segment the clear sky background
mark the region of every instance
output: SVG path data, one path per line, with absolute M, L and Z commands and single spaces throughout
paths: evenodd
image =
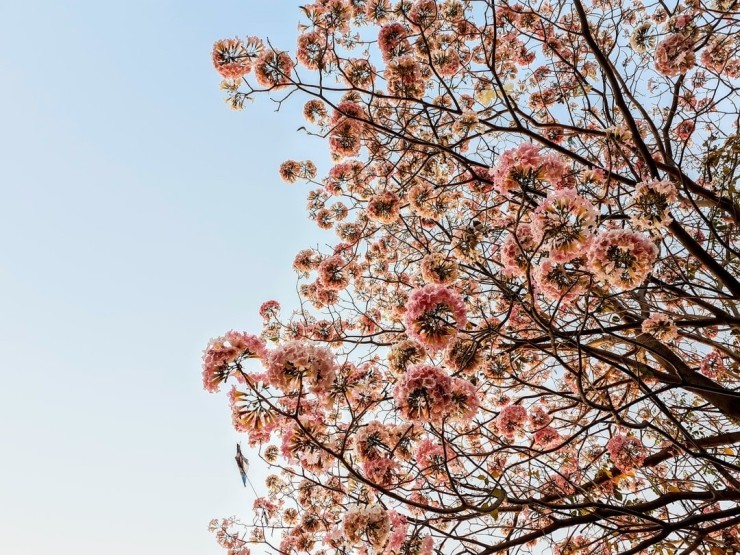
M 210 61 L 210 47 L 217 38 L 258 34 L 292 50 L 300 14 L 295 1 L 217 0 L 44 0 L 0 1 L 0 409 L 0 552 L 9 555 L 112 555 L 149 554 L 206 555 L 222 553 L 207 530 L 209 518 L 249 512 L 254 494 L 242 487 L 233 459 L 234 443 L 226 398 L 201 391 L 200 355 L 209 338 L 232 328 L 259 331 L 258 307 L 264 299 L 293 299 L 296 278 L 290 267 L 295 252 L 320 237 L 305 216 L 305 192 L 280 183 L 276 167 L 286 158 L 328 160 L 322 143 L 294 132 L 302 123 L 297 102 L 278 115 L 266 98 L 238 114 L 227 109 Z

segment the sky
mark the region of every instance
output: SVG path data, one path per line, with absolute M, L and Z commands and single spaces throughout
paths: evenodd
M 207 555 L 223 553 L 206 529 L 210 518 L 248 514 L 255 494 L 243 488 L 233 459 L 235 439 L 224 395 L 209 395 L 201 389 L 200 356 L 209 338 L 231 329 L 259 332 L 258 306 L 265 300 L 294 298 L 296 277 L 290 268 L 295 252 L 321 239 L 305 215 L 306 189 L 281 183 L 276 172 L 282 160 L 312 158 L 320 165 L 328 160 L 323 143 L 295 132 L 302 124 L 298 102 L 277 113 L 266 98 L 235 113 L 226 107 L 209 57 L 212 43 L 222 37 L 262 35 L 287 48 L 294 47 L 300 2 L 241 0 L 130 0 L 123 2 L 92 0 L 17 0 L 0 3 L 0 391 L 0 552 L 11 555 L 114 555 L 147 554 Z

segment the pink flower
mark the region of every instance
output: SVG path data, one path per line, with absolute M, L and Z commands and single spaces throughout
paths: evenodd
M 221 76 L 227 79 L 238 79 L 249 73 L 252 67 L 252 62 L 241 39 L 237 38 L 220 40 L 214 43 L 212 54 L 212 61 L 215 68 Z
M 723 73 L 732 78 L 740 76 L 740 58 L 734 55 L 735 49 L 734 42 L 731 37 L 717 35 L 711 38 L 701 55 L 701 61 L 703 66 L 718 73 Z
M 354 58 L 344 61 L 342 68 L 342 76 L 345 82 L 350 86 L 356 88 L 371 88 L 373 82 L 376 74 L 376 69 L 372 66 L 368 60 L 360 58 Z
M 696 59 L 693 49 L 693 41 L 682 35 L 677 33 L 669 36 L 661 41 L 657 46 L 655 53 L 655 66 L 657 71 L 662 74 L 670 77 L 684 74 L 695 65 Z
M 717 351 L 713 351 L 703 358 L 699 369 L 701 373 L 710 378 L 715 378 L 720 374 L 724 373 L 726 369 L 721 355 Z
M 541 261 L 533 273 L 533 278 L 538 291 L 549 300 L 558 302 L 565 307 L 580 297 L 589 286 L 590 278 L 589 274 L 578 265 L 569 263 L 561 264 L 556 263 L 553 259 L 548 258 Z
M 443 349 L 455 339 L 458 328 L 464 328 L 468 321 L 463 300 L 459 293 L 442 285 L 427 285 L 412 292 L 406 305 L 406 312 L 404 319 L 407 334 L 426 347 L 433 350 Z
M 631 216 L 631 221 L 637 229 L 659 229 L 668 225 L 673 221 L 670 215 L 670 205 L 678 200 L 675 185 L 668 181 L 651 180 L 637 184 L 635 191 L 635 201 L 633 207 L 637 213 Z
M 388 512 L 380 504 L 373 504 L 354 507 L 347 511 L 344 518 L 343 529 L 346 538 L 350 544 L 357 545 L 366 543 L 376 550 L 382 549 L 385 545 L 390 533 L 391 521 Z
M 312 70 L 323 68 L 332 60 L 333 56 L 328 47 L 326 36 L 321 32 L 317 30 L 311 30 L 301 34 L 298 39 L 296 55 L 297 61 L 307 68 Z
M 276 317 L 280 310 L 280 305 L 277 301 L 273 300 L 269 300 L 261 304 L 259 309 L 259 313 L 261 317 L 265 320 L 269 320 Z
M 390 191 L 387 191 L 373 196 L 368 202 L 366 211 L 369 218 L 374 221 L 385 224 L 390 224 L 394 222 L 398 219 L 400 212 L 400 200 L 397 195 Z
M 506 150 L 499 157 L 496 165 L 489 171 L 496 189 L 499 193 L 503 194 L 527 184 L 536 178 L 536 173 L 542 163 L 542 158 L 539 153 L 540 148 L 530 143 L 524 143 L 512 149 Z
M 257 336 L 231 330 L 221 337 L 212 339 L 203 354 L 202 372 L 204 388 L 210 392 L 218 392 L 220 383 L 226 380 L 234 370 L 240 369 L 242 361 L 251 358 L 263 359 L 268 355 L 263 341 Z
M 348 263 L 339 255 L 335 255 L 325 259 L 319 264 L 318 271 L 318 278 L 322 286 L 330 290 L 339 291 L 345 289 L 349 284 L 350 278 L 348 268 Z
M 392 23 L 382 27 L 379 32 L 378 37 L 378 45 L 380 49 L 383 60 L 387 62 L 396 57 L 405 54 L 411 53 L 412 49 L 407 39 L 409 31 L 400 23 Z
M 328 349 L 305 342 L 297 341 L 289 341 L 271 352 L 266 361 L 268 379 L 271 384 L 281 389 L 286 393 L 294 393 L 300 390 L 306 391 L 306 388 L 319 395 L 323 394 L 332 386 L 336 373 L 336 367 L 332 353 Z
M 394 511 L 389 511 L 389 516 L 391 524 L 391 531 L 386 548 L 387 552 L 392 553 L 398 552 L 405 540 L 408 528 L 408 522 L 406 517 Z
M 460 422 L 468 422 L 476 415 L 480 403 L 477 390 L 473 384 L 467 380 L 460 378 L 453 378 L 450 392 L 451 396 L 451 402 L 450 417 Z
M 559 443 L 562 439 L 559 433 L 553 428 L 548 426 L 540 429 L 535 432 L 533 439 L 535 445 L 544 449 L 547 449 Z
M 503 265 L 503 273 L 512 277 L 523 277 L 529 264 L 529 258 L 536 245 L 533 234 L 532 227 L 526 224 L 517 225 L 515 232 L 506 236 L 501 249 L 501 261 Z
M 532 229 L 535 243 L 543 242 L 545 248 L 550 251 L 550 258 L 556 262 L 566 262 L 582 255 L 592 235 L 592 229 L 596 222 L 596 212 L 590 202 L 578 195 L 574 189 L 561 189 L 550 194 L 535 210 Z
M 449 413 L 452 407 L 452 380 L 443 370 L 437 367 L 428 365 L 418 365 L 410 368 L 403 376 L 394 389 L 393 395 L 399 410 L 404 418 L 411 421 L 422 422 L 440 423 Z
M 290 82 L 290 77 L 293 67 L 293 62 L 288 53 L 271 50 L 265 50 L 257 59 L 255 63 L 255 78 L 260 86 L 276 90 L 287 86 Z
M 239 432 L 248 433 L 250 444 L 269 442 L 272 433 L 280 424 L 280 420 L 276 414 L 256 400 L 254 395 L 242 392 L 233 387 L 228 395 L 232 414 L 232 422 L 235 429 Z
M 687 141 L 693 133 L 695 129 L 695 122 L 691 120 L 682 120 L 675 129 L 675 132 L 679 139 L 683 141 Z
M 678 337 L 678 331 L 676 326 L 672 319 L 667 315 L 662 313 L 653 314 L 642 322 L 641 327 L 642 332 L 648 334 L 652 335 L 657 339 L 663 341 L 670 341 Z
M 443 253 L 433 253 L 424 257 L 421 264 L 421 273 L 423 278 L 427 283 L 431 283 L 443 285 L 448 285 L 452 283 L 457 279 L 458 273 L 458 263 L 452 258 Z
M 646 450 L 639 439 L 631 436 L 626 436 L 619 434 L 611 438 L 607 444 L 607 450 L 612 461 L 616 467 L 625 472 L 641 467 L 647 455 Z
M 624 230 L 611 230 L 600 233 L 592 242 L 587 255 L 589 267 L 593 271 L 597 278 L 619 289 L 626 290 L 636 287 L 643 283 L 651 271 L 658 254 L 658 249 L 651 241 L 639 234 Z
M 423 98 L 426 84 L 426 80 L 421 71 L 421 65 L 412 55 L 404 55 L 393 59 L 389 61 L 383 74 L 389 93 L 394 96 L 418 99 Z
M 505 437 L 510 440 L 521 434 L 525 423 L 527 419 L 527 412 L 526 408 L 520 405 L 508 405 L 502 409 L 495 421 L 498 431 Z
M 293 263 L 293 268 L 297 271 L 303 273 L 307 273 L 317 268 L 320 262 L 315 252 L 311 249 L 305 249 L 298 252 Z

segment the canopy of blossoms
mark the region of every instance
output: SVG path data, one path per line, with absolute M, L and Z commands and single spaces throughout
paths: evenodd
M 209 343 L 203 361 L 204 386 L 211 392 L 226 384 L 234 424 L 272 469 L 248 519 L 214 520 L 211 527 L 229 553 L 402 555 L 524 553 L 588 554 L 679 553 L 731 554 L 738 550 L 740 519 L 740 315 L 738 78 L 740 74 L 740 1 L 732 0 L 673 2 L 466 0 L 322 0 L 303 6 L 297 45 L 276 45 L 256 36 L 218 40 L 211 53 L 229 104 L 238 110 L 259 94 L 281 103 L 302 100 L 308 133 L 326 141 L 333 166 L 321 177 L 314 162 L 288 160 L 278 169 L 283 181 L 308 183 L 308 216 L 336 238 L 329 248 L 300 250 L 293 265 L 299 277 L 300 309 L 284 315 L 277 300 L 263 303 L 263 330 L 231 331 Z

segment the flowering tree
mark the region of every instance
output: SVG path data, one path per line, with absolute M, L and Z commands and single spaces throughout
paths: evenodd
M 238 110 L 255 95 L 268 95 L 278 103 L 304 96 L 307 133 L 326 139 L 334 166 L 320 179 L 313 161 L 285 161 L 279 172 L 285 182 L 309 182 L 308 213 L 320 228 L 336 232 L 334 247 L 299 251 L 293 264 L 300 278 L 300 310 L 283 316 L 276 300 L 263 304 L 264 328 L 214 338 L 204 353 L 203 384 L 212 392 L 229 380 L 233 422 L 272 468 L 252 521 L 212 521 L 220 543 L 233 554 L 249 553 L 249 544 L 264 544 L 279 553 L 350 553 L 396 555 L 527 553 L 734 553 L 740 541 L 740 353 L 740 258 L 738 252 L 740 138 L 738 124 L 740 2 L 736 0 L 641 1 L 523 0 L 321 0 L 306 6 L 294 55 L 258 37 L 223 39 L 214 45 L 213 61 L 230 104 Z

